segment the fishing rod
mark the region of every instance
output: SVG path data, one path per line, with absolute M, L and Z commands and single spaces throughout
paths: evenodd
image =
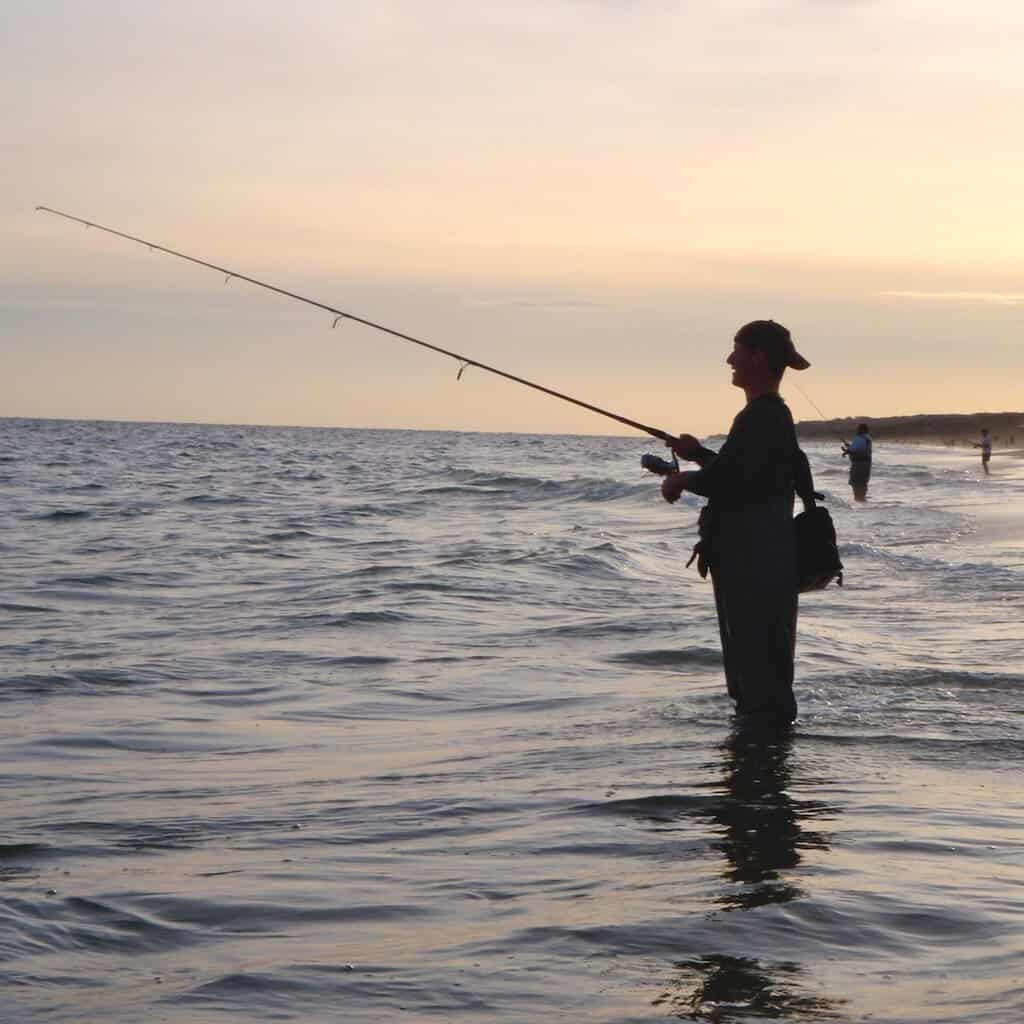
M 332 327 L 343 319 L 355 322 L 454 359 L 461 364 L 456 379 L 460 380 L 467 367 L 475 367 L 570 403 L 611 419 L 671 444 L 676 438 L 667 432 L 647 425 L 449 350 L 370 320 L 235 271 L 82 218 L 44 206 L 37 206 L 36 210 L 52 214 L 116 236 L 147 247 L 152 251 L 159 251 L 224 274 L 226 283 L 235 278 L 336 315 Z

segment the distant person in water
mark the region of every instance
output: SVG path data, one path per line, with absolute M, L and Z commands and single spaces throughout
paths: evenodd
M 973 447 L 981 449 L 981 461 L 985 474 L 989 476 L 989 462 L 991 458 L 992 441 L 989 432 L 987 428 L 982 428 L 980 441 L 973 443 Z
M 813 506 L 813 485 L 806 457 L 799 448 L 791 413 L 778 392 L 785 369 L 803 370 L 811 364 L 795 349 L 788 329 L 771 320 L 748 323 L 739 330 L 726 361 L 732 368 L 732 384 L 744 391 L 747 403 L 735 418 L 725 442 L 717 454 L 686 433 L 667 443 L 680 458 L 697 463 L 699 470 L 668 473 L 661 489 L 666 502 L 675 502 L 685 490 L 710 499 L 700 516 L 700 540 L 694 552 L 701 575 L 712 577 L 728 693 L 735 701 L 740 727 L 785 729 L 797 718 L 793 686 L 799 579 L 793 509 L 795 491 Z
M 852 487 L 854 500 L 861 502 L 866 500 L 868 485 L 870 479 L 872 462 L 872 440 L 869 433 L 869 426 L 865 423 L 861 423 L 858 427 L 856 435 L 851 443 L 842 445 L 843 454 L 850 459 L 849 483 Z

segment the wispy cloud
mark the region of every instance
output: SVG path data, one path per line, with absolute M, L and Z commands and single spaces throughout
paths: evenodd
M 1001 305 L 1013 305 L 1024 304 L 1024 293 L 985 292 L 967 291 L 937 291 L 889 290 L 878 293 L 881 297 L 906 299 L 918 301 L 961 302 L 970 302 Z
M 595 311 L 600 312 L 609 309 L 609 303 L 582 297 L 508 296 L 467 296 L 462 299 L 463 305 L 486 308 L 510 308 L 526 310 L 543 310 L 550 311 L 565 310 L 577 312 Z

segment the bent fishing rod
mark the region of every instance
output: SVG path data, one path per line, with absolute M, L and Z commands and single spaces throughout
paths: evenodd
M 49 213 L 113 235 L 201 266 L 225 274 L 225 283 L 235 278 L 289 298 L 326 311 L 335 315 L 332 328 L 342 319 L 355 322 L 451 358 L 460 363 L 457 381 L 467 367 L 475 367 L 591 411 L 671 444 L 676 438 L 667 432 L 644 424 L 552 389 L 362 317 L 238 272 L 85 219 L 44 206 L 37 206 L 35 210 Z

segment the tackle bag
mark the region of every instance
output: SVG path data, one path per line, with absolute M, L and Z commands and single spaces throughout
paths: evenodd
M 830 513 L 823 507 L 811 505 L 793 519 L 796 531 L 799 569 L 800 593 L 823 589 L 834 580 L 842 587 L 843 566 L 838 553 L 836 533 Z

